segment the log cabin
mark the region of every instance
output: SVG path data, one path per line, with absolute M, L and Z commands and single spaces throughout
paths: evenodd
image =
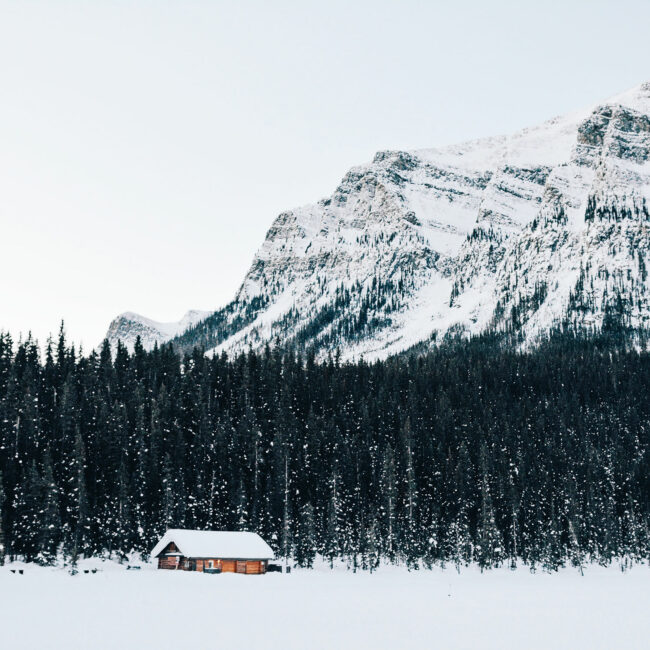
M 258 534 L 250 532 L 186 530 L 182 529 L 169 529 L 154 548 L 151 555 L 158 560 L 158 569 L 194 571 L 209 573 L 219 573 L 262 574 L 266 573 L 268 562 L 275 556 L 272 550 Z

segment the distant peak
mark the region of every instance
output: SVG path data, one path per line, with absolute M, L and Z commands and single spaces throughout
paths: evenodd
M 197 310 L 189 310 L 179 321 L 167 322 L 161 322 L 153 320 L 131 311 L 124 312 L 117 316 L 110 324 L 106 337 L 111 344 L 115 344 L 118 340 L 125 344 L 131 350 L 139 335 L 145 349 L 152 349 L 157 342 L 159 344 L 168 341 L 192 326 L 209 316 L 212 312 Z

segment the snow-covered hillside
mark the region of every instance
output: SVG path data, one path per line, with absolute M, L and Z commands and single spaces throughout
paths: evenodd
M 196 323 L 210 315 L 211 312 L 207 312 L 196 310 L 189 310 L 180 321 L 164 323 L 154 321 L 138 314 L 131 312 L 122 313 L 111 322 L 106 337 L 112 345 L 120 339 L 130 351 L 132 351 L 137 337 L 140 336 L 143 347 L 147 350 L 152 349 L 156 343 L 160 344 L 167 341 L 180 334 Z
M 646 270 L 650 245 L 650 82 L 596 106 L 508 136 L 473 141 L 451 147 L 403 152 L 379 152 L 370 164 L 351 169 L 328 199 L 280 214 L 270 228 L 233 302 L 175 339 L 183 348 L 198 344 L 214 352 L 242 350 L 275 342 L 313 349 L 321 355 L 339 348 L 345 358 L 379 358 L 449 334 L 474 334 L 490 329 L 514 331 L 525 344 L 534 344 L 542 333 L 561 323 L 596 329 L 613 322 L 641 330 L 650 320 L 650 288 Z M 135 335 L 127 326 L 110 332 L 111 339 Z

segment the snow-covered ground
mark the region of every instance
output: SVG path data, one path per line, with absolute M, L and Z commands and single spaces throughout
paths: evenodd
M 113 563 L 96 560 L 81 562 L 79 575 L 71 576 L 64 570 L 13 564 L 0 569 L 0 647 L 8 649 L 172 649 L 330 649 L 431 648 L 450 649 L 563 649 L 644 650 L 650 647 L 650 570 L 642 565 L 624 573 L 618 568 L 589 567 L 583 576 L 571 568 L 555 574 L 531 574 L 527 569 L 480 572 L 470 567 L 459 574 L 453 569 L 409 572 L 402 568 L 386 567 L 373 574 L 323 568 L 262 576 L 221 575 L 160 571 L 147 564 L 138 572 Z M 85 574 L 82 568 L 99 567 L 101 572 Z M 24 576 L 9 570 L 24 567 Z

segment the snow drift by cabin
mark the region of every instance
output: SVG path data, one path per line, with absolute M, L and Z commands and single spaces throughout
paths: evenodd
M 181 529 L 169 529 L 152 550 L 152 558 L 158 558 L 158 569 L 197 571 L 211 573 L 232 572 L 246 574 L 266 574 L 268 561 L 274 558 L 274 553 L 267 543 L 256 533 L 248 532 L 187 530 Z

